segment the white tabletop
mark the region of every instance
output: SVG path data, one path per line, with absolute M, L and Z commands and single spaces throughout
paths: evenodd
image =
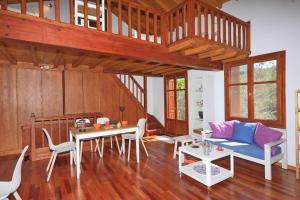
M 213 146 L 213 148 L 209 155 L 204 155 L 203 147 L 195 148 L 194 148 L 190 145 L 186 146 L 183 146 L 179 148 L 179 152 L 180 151 L 184 153 L 188 154 L 201 159 L 205 161 L 211 161 L 219 159 L 230 155 L 233 154 L 233 151 L 229 149 L 223 148 L 223 151 L 220 151 L 216 150 L 217 146 Z

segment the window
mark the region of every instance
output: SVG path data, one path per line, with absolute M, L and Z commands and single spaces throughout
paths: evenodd
M 260 122 L 273 127 L 278 127 L 285 128 L 285 51 L 279 52 L 251 57 L 245 60 L 236 62 L 228 63 L 224 65 L 225 81 L 225 110 L 226 120 L 237 119 L 241 121 Z

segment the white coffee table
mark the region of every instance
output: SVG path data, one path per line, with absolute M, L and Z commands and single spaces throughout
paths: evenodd
M 193 146 L 183 146 L 179 148 L 179 165 L 180 177 L 182 173 L 196 180 L 209 187 L 226 179 L 230 178 L 234 176 L 234 152 L 231 150 L 223 148 L 223 151 L 217 151 L 215 145 L 209 155 L 204 155 L 203 149 L 202 147 L 196 148 L 191 147 Z M 211 163 L 213 161 L 227 156 L 230 156 L 230 170 L 224 168 Z M 184 160 L 184 154 L 190 155 L 197 158 L 202 160 L 186 165 L 182 165 L 182 160 Z M 201 164 L 206 164 L 205 170 L 200 173 L 194 170 L 195 166 L 199 169 Z M 215 169 L 218 168 L 219 173 L 214 175 L 211 174 L 211 166 Z

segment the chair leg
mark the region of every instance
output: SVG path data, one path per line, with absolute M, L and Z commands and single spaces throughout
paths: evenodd
M 93 140 L 90 140 L 90 149 L 92 153 L 93 151 Z
M 128 162 L 130 159 L 130 154 L 131 144 L 131 140 L 129 140 L 128 153 Z
M 82 158 L 83 146 L 83 141 L 81 141 L 80 154 L 80 162 Z
M 13 196 L 14 196 L 16 200 L 22 200 L 17 191 L 16 190 L 13 194 Z
M 56 159 L 57 155 L 56 151 L 51 165 L 51 167 L 49 173 L 48 172 L 47 182 L 49 182 L 52 172 Z
M 120 156 L 122 154 L 119 144 L 119 142 L 117 136 L 115 136 L 115 138 L 118 150 Z
M 51 157 L 47 166 L 46 171 L 48 172 L 54 156 L 54 152 L 53 150 Z
M 144 143 L 142 139 L 141 138 L 141 142 L 142 144 L 144 149 L 147 156 L 148 158 L 149 155 L 146 148 Z
M 122 138 L 122 152 L 125 156 L 125 150 L 126 152 L 125 147 L 126 145 L 125 140 L 126 139 Z
M 104 154 L 104 137 L 102 139 L 101 150 L 102 158 Z
M 178 142 L 179 141 L 175 140 L 174 150 L 173 155 L 173 159 L 175 159 L 177 154 L 177 150 Z
M 74 148 L 73 153 L 73 158 L 75 165 L 77 165 L 76 160 L 76 155 L 75 157 L 76 153 L 76 150 Z M 71 150 L 70 153 L 72 153 Z
M 110 144 L 112 150 L 113 148 L 113 144 L 112 137 L 110 137 Z

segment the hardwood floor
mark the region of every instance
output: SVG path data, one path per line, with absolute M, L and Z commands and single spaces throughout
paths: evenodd
M 55 165 L 50 183 L 46 183 L 46 167 L 48 160 L 36 161 L 37 162 L 25 161 L 22 172 L 22 182 L 18 192 L 23 199 L 133 199 L 219 199 L 248 199 L 252 200 L 256 199 L 263 200 L 274 199 L 283 200 L 300 198 L 300 182 L 295 179 L 294 172 L 281 169 L 280 167 L 273 167 L 273 181 L 271 182 L 264 179 L 264 167 L 259 165 L 235 158 L 235 174 L 234 178 L 215 185 L 209 189 L 203 185 L 184 175 L 180 177 L 178 171 L 177 161 L 172 158 L 173 145 L 157 141 L 150 141 L 145 143 L 151 157 L 147 158 L 141 148 L 141 162 L 138 166 L 135 161 L 135 155 L 133 150 L 130 163 L 127 162 L 127 158 L 119 156 L 116 148 L 112 151 L 106 146 L 103 159 L 101 159 L 94 153 L 87 151 L 83 153 L 82 172 L 80 181 L 77 181 L 75 174 L 75 167 L 70 168 L 69 161 L 69 156 L 63 156 L 59 157 Z M 0 180 L 10 180 L 15 163 L 15 158 L 11 158 L 0 159 Z M 222 166 L 229 167 L 229 159 L 224 159 L 216 162 Z

